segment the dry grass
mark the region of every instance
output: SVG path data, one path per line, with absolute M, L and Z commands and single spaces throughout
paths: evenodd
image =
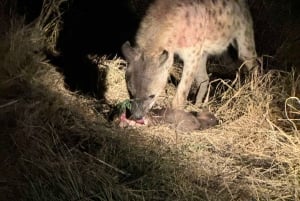
M 105 98 L 108 104 L 113 105 L 123 101 L 129 98 L 124 77 L 125 77 L 124 70 L 126 67 L 126 62 L 123 60 L 117 57 L 115 59 L 111 60 L 106 59 L 106 57 L 100 57 L 96 55 L 92 56 L 90 56 L 91 61 L 96 64 L 98 65 L 99 71 L 99 77 L 103 77 L 104 74 L 105 76 L 105 83 L 106 83 L 108 87 L 105 93 Z M 114 87 L 109 87 L 111 86 L 116 86 Z
M 300 112 L 299 98 L 295 97 L 299 94 L 300 79 L 292 72 L 273 70 L 264 73 L 262 69 L 258 69 L 253 75 L 242 82 L 238 73 L 235 80 L 215 80 L 211 82 L 215 89 L 214 94 L 206 104 L 210 111 L 214 111 L 221 122 L 219 126 L 205 131 L 188 133 L 182 133 L 163 125 L 155 127 L 137 129 L 151 139 L 158 138 L 162 140 L 166 146 L 179 153 L 174 159 L 186 169 L 177 176 L 178 185 L 183 188 L 191 182 L 200 194 L 203 200 L 299 200 L 299 191 L 300 161 L 298 156 L 300 152 L 299 140 Z M 118 68 L 120 65 L 115 66 L 116 63 L 123 63 L 118 59 L 107 63 L 113 64 L 109 67 L 114 78 L 118 78 L 118 82 L 108 79 L 108 93 L 122 91 L 121 95 L 126 93 L 124 86 L 124 71 Z M 158 105 L 168 105 L 164 93 Z M 174 94 L 174 88 L 171 84 L 168 88 L 170 94 Z M 199 109 L 189 104 L 186 110 Z M 127 99 L 127 95 L 120 98 L 116 97 L 115 101 Z
M 211 129 L 189 133 L 182 133 L 166 126 L 146 127 L 135 129 L 121 129 L 106 120 L 98 109 L 99 103 L 95 100 L 71 92 L 65 89 L 62 75 L 57 72 L 46 60 L 41 50 L 49 46 L 49 34 L 41 23 L 26 25 L 19 19 L 14 18 L 0 39 L 0 120 L 1 124 L 0 139 L 0 158 L 2 162 L 0 176 L 0 200 L 78 200 L 217 200 L 263 200 L 298 201 L 300 196 L 300 137 L 299 133 L 300 119 L 299 93 L 300 79 L 294 72 L 272 71 L 256 73 L 242 84 L 238 75 L 234 81 L 218 80 L 211 83 L 215 90 L 214 95 L 210 97 L 206 105 L 221 120 L 221 124 Z M 124 76 L 124 72 L 120 67 L 125 65 L 123 61 L 118 58 L 113 60 L 97 59 L 100 69 L 108 70 L 107 77 L 107 103 L 112 105 L 127 98 Z M 170 98 L 163 94 L 159 104 L 167 104 Z M 174 86 L 168 86 L 168 96 L 174 92 Z M 186 109 L 195 109 L 191 105 Z

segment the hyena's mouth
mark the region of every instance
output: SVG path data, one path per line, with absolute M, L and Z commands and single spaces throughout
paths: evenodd
M 134 99 L 133 98 L 130 102 L 131 107 L 127 109 L 126 108 L 126 112 L 122 113 L 120 117 L 120 126 L 122 127 L 131 126 L 135 126 L 148 125 L 148 123 L 147 114 L 154 104 L 155 100 L 155 96 L 153 95 L 150 96 L 146 98 Z
M 120 127 L 133 126 L 138 126 L 147 125 L 147 120 L 145 118 L 144 116 L 142 119 L 137 120 L 133 120 L 129 119 L 126 115 L 126 113 L 122 113 L 120 117 Z
M 155 97 L 156 96 L 152 95 L 145 98 L 138 98 L 131 100 L 131 107 L 129 111 L 127 111 L 127 115 L 129 118 L 130 119 L 135 120 L 139 120 L 145 117 L 154 104 L 155 102 Z
M 148 113 L 154 104 L 155 102 L 155 95 L 151 95 L 145 98 L 139 98 L 131 99 L 129 103 L 130 103 L 130 107 L 126 107 L 126 111 L 125 111 L 120 115 L 119 120 L 119 126 L 122 127 L 129 127 L 127 126 L 135 127 L 149 125 L 149 118 Z

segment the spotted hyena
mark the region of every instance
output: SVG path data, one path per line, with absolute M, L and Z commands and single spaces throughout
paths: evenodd
M 136 37 L 136 43 L 133 48 L 129 42 L 125 42 L 122 47 L 122 51 L 125 58 L 129 64 L 126 71 L 126 75 L 127 87 L 134 104 L 132 109 L 133 117 L 137 119 L 143 117 L 153 105 L 160 93 L 165 87 L 169 73 L 169 69 L 173 63 L 175 53 L 182 59 L 184 64 L 182 76 L 172 103 L 172 108 L 183 108 L 191 86 L 194 80 L 199 89 L 196 99 L 196 104 L 201 103 L 206 92 L 209 81 L 206 66 L 208 56 L 220 54 L 227 49 L 230 44 L 237 48 L 240 60 L 247 61 L 246 66 L 249 71 L 256 66 L 256 53 L 251 15 L 245 0 L 156 0 L 149 8 L 139 27 Z

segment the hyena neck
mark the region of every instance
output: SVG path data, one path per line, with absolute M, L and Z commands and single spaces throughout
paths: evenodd
M 168 42 L 168 34 L 163 31 L 165 30 L 159 29 L 161 30 L 159 34 L 158 32 L 160 31 L 156 31 L 150 28 L 152 26 L 150 25 L 149 27 L 145 28 L 144 27 L 139 30 L 139 34 L 137 35 L 136 42 L 137 46 L 141 49 L 144 54 L 149 55 L 153 55 L 153 56 L 161 54 L 161 52 L 165 50 L 169 52 L 173 51 L 172 50 L 172 47 L 167 44 Z
M 143 19 L 136 36 L 136 44 L 144 51 L 150 54 L 159 54 L 162 50 L 173 51 L 172 43 L 169 43 L 175 28 L 174 23 L 176 16 L 170 16 L 170 5 L 172 2 L 169 5 L 168 0 L 162 1 L 156 1 L 149 9 L 146 15 Z

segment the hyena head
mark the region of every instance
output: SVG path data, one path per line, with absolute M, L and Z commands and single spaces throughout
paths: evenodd
M 125 76 L 127 87 L 132 102 L 131 109 L 132 119 L 140 119 L 144 117 L 154 104 L 161 91 L 163 90 L 167 82 L 168 74 L 169 76 L 168 69 L 171 65 L 172 59 L 167 51 L 163 51 L 157 55 L 146 55 L 146 53 L 137 47 L 131 47 L 130 42 L 125 42 L 122 47 L 122 52 L 124 56 L 128 63 Z

